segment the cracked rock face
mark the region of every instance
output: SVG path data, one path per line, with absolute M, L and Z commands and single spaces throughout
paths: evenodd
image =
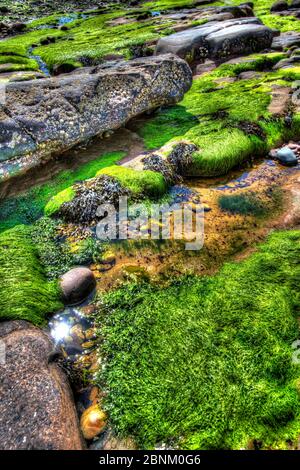
M 201 26 L 182 31 L 160 39 L 158 42 L 156 52 L 157 55 L 168 53 L 172 53 L 184 58 L 191 60 L 197 59 L 203 60 L 209 57 L 211 59 L 217 59 L 235 55 L 247 54 L 260 51 L 271 46 L 272 41 L 275 33 L 269 28 L 262 24 L 260 20 L 253 17 L 217 22 L 210 22 Z
M 53 345 L 49 338 L 44 332 L 24 321 L 1 322 L 0 331 L 1 346 L 5 345 L 5 361 L 0 363 L 0 379 L 1 383 L 0 398 L 0 450 L 82 450 L 83 442 L 80 434 L 77 415 L 70 388 L 65 375 L 57 364 L 51 361 L 51 355 L 53 351 Z
M 60 153 L 92 137 L 122 126 L 130 119 L 140 114 L 163 105 L 173 104 L 182 99 L 185 92 L 191 87 L 192 75 L 188 65 L 180 58 L 170 55 L 159 57 L 151 57 L 127 62 L 109 63 L 105 65 L 80 69 L 73 73 L 47 79 L 10 83 L 6 87 L 6 103 L 0 107 L 0 178 L 5 179 L 13 174 L 20 173 L 39 164 L 43 160 L 49 159 L 51 155 Z

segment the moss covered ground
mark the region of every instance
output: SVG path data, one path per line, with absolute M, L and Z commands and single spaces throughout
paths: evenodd
M 113 165 L 100 169 L 94 176 L 108 175 L 119 182 L 123 188 L 129 190 L 129 195 L 132 200 L 139 199 L 147 199 L 159 198 L 167 192 L 168 185 L 162 174 L 150 170 L 144 171 L 139 171 L 121 166 L 117 165 Z M 58 212 L 62 204 L 73 200 L 76 194 L 75 186 L 71 186 L 54 195 L 45 206 L 44 212 L 46 216 L 51 216 Z
M 151 448 L 162 442 L 185 449 L 295 448 L 300 432 L 300 367 L 292 362 L 293 342 L 299 338 L 300 231 L 275 232 L 247 260 L 225 264 L 215 276 L 196 276 L 195 272 L 203 274 L 201 257 L 194 254 L 179 256 L 172 247 L 157 249 L 161 264 L 165 263 L 164 287 L 150 283 L 150 276 L 141 276 L 141 283 L 130 283 L 99 297 L 96 318 L 99 329 L 99 353 L 103 367 L 98 368 L 96 381 L 105 396 L 104 405 L 108 411 L 110 423 L 120 436 L 133 436 L 140 448 Z M 61 308 L 57 278 L 72 266 L 102 262 L 103 245 L 91 238 L 77 240 L 73 229 L 49 218 L 63 203 L 74 198 L 74 183 L 105 174 L 114 177 L 136 197 L 162 197 L 168 187 L 161 174 L 150 171 L 140 172 L 116 165 L 125 152 L 115 152 L 102 155 L 74 170 L 63 171 L 49 182 L 38 185 L 18 196 L 0 202 L 0 259 L 1 319 L 23 319 L 42 326 L 48 314 Z M 277 71 L 269 71 L 284 55 L 280 53 L 254 55 L 236 64 L 222 65 L 212 72 L 196 78 L 191 89 L 177 106 L 159 110 L 138 128 L 147 149 L 157 149 L 172 141 L 184 140 L 197 144 L 190 175 L 221 175 L 263 154 L 280 142 L 300 135 L 300 115 L 293 114 L 291 122 L 271 115 L 269 109 L 273 85 L 291 86 L 300 76 L 299 67 Z M 27 25 L 25 33 L 0 42 L 0 63 L 4 70 L 38 70 L 38 64 L 30 55 L 39 55 L 51 70 L 57 64 L 69 63 L 86 65 L 101 62 L 107 54 L 120 54 L 127 59 L 150 52 L 153 40 L 173 32 L 174 21 L 147 13 L 194 5 L 193 0 L 159 0 L 143 2 L 127 10 L 124 5 L 73 16 L 63 29 L 58 28 L 64 12 L 52 11 L 50 16 L 37 19 Z M 268 202 L 247 191 L 221 196 L 206 215 L 208 240 L 204 248 L 205 272 L 215 272 L 224 261 L 265 235 L 260 229 L 272 210 L 280 210 L 277 198 L 273 194 Z M 255 12 L 268 26 L 285 31 L 300 31 L 299 19 L 270 14 L 271 0 L 254 0 Z M 239 73 L 255 70 L 260 75 L 240 80 Z M 190 275 L 171 280 L 172 275 L 188 271 L 187 265 L 195 269 Z M 128 272 L 134 273 L 132 253 L 128 253 Z M 164 257 L 174 262 L 173 272 Z
M 2 296 L 0 319 L 23 319 L 39 325 L 45 323 L 46 315 L 61 309 L 60 295 L 56 279 L 73 266 L 80 264 L 87 264 L 93 261 L 99 250 L 97 240 L 83 243 L 76 252 L 72 253 L 71 247 L 59 240 L 57 229 L 57 223 L 43 216 L 44 208 L 53 194 L 63 188 L 67 187 L 73 182 L 95 176 L 100 169 L 117 161 L 124 156 L 124 152 L 114 152 L 103 155 L 81 166 L 75 170 L 67 170 L 54 177 L 51 182 L 46 183 L 36 186 L 23 195 L 3 200 L 0 206 L 0 274 L 1 280 L 0 285 Z
M 237 449 L 251 447 L 253 441 L 261 442 L 261 448 L 286 448 L 290 439 L 294 446 L 300 431 L 300 367 L 292 363 L 292 344 L 299 336 L 298 318 L 300 302 L 298 287 L 300 279 L 300 231 L 274 233 L 264 245 L 245 262 L 226 264 L 215 277 L 188 277 L 177 281 L 164 289 L 147 285 L 132 284 L 108 294 L 101 302 L 98 318 L 100 337 L 105 339 L 98 350 L 104 364 L 98 375 L 99 385 L 107 391 L 106 406 L 113 424 L 121 435 L 133 435 L 142 448 L 150 448 L 161 442 L 189 449 Z
M 160 1 L 143 2 L 135 7 L 126 7 L 121 4 L 115 4 L 105 10 L 101 9 L 75 15 L 69 12 L 67 16 L 70 21 L 63 30 L 59 28 L 61 18 L 65 18 L 66 14 L 57 12 L 46 17 L 27 23 L 27 32 L 0 42 L 0 54 L 6 56 L 14 54 L 27 58 L 29 57 L 29 50 L 33 45 L 35 54 L 40 56 L 50 69 L 56 64 L 73 63 L 78 65 L 78 61 L 84 64 L 99 61 L 108 54 L 120 54 L 127 58 L 133 57 L 139 48 L 145 44 L 156 40 L 160 37 L 174 32 L 173 26 L 177 23 L 163 16 L 152 16 L 150 12 L 156 12 L 164 13 L 169 10 L 187 7 L 192 8 L 196 2 L 189 0 L 164 0 Z M 270 14 L 270 10 L 273 0 L 254 0 L 254 10 L 257 15 L 266 25 L 283 31 L 300 31 L 299 21 L 294 17 Z M 205 8 L 209 6 L 222 6 L 225 2 L 213 2 L 208 5 L 197 5 L 198 8 Z M 124 18 L 129 21 L 122 24 L 114 23 L 118 18 Z M 241 1 L 233 0 L 230 5 L 238 5 Z M 192 21 L 190 26 L 196 26 Z
M 123 152 L 112 152 L 101 155 L 97 158 L 80 166 L 74 170 L 66 170 L 61 172 L 50 181 L 46 183 L 35 186 L 24 194 L 6 199 L 0 202 L 0 232 L 19 224 L 31 224 L 44 215 L 44 210 L 47 216 L 56 210 L 52 208 L 53 201 L 49 203 L 52 197 L 64 190 L 64 197 L 68 192 L 70 187 L 73 183 L 94 177 L 98 171 L 119 161 L 126 154 Z M 49 202 L 48 211 L 45 208 Z
M 97 172 L 97 176 L 105 174 L 116 179 L 136 197 L 160 197 L 166 192 L 167 186 L 165 179 L 160 173 L 148 170 L 144 171 L 138 171 L 128 168 L 115 165 L 101 170 Z
M 300 78 L 299 67 L 273 72 L 261 72 L 257 77 L 240 80 L 236 79 L 241 72 L 250 71 L 261 71 L 266 67 L 270 67 L 282 58 L 282 54 L 276 52 L 270 54 L 249 56 L 245 61 L 237 64 L 226 64 L 219 66 L 216 70 L 194 79 L 192 87 L 186 94 L 183 100 L 176 106 L 159 111 L 155 117 L 146 121 L 139 131 L 148 149 L 158 148 L 172 140 L 177 141 L 183 140 L 192 142 L 197 145 L 199 149 L 193 156 L 193 163 L 189 169 L 189 175 L 213 176 L 227 173 L 230 169 L 239 165 L 250 159 L 264 154 L 271 148 L 288 138 L 300 136 L 300 118 L 299 114 L 294 115 L 292 125 L 287 126 L 282 118 L 272 116 L 268 109 L 272 96 L 272 86 L 277 85 L 291 86 L 293 81 Z
M 10 230 L 5 231 L 0 234 L 0 253 L 1 303 L 0 320 L 26 320 L 38 325 L 42 325 L 46 319 L 46 315 L 54 312 L 63 306 L 60 301 L 60 293 L 58 285 L 56 281 L 48 282 L 38 256 L 38 251 L 31 237 L 31 228 L 21 225 L 19 225 Z

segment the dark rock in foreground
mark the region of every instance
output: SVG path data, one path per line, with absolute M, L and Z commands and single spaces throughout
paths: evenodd
M 173 104 L 181 99 L 192 83 L 192 75 L 188 65 L 183 60 L 171 55 L 160 57 L 151 57 L 127 62 L 109 63 L 105 65 L 81 69 L 73 73 L 47 79 L 12 83 L 7 84 L 5 105 L 0 108 L 0 162 L 0 179 L 6 179 L 15 174 L 21 173 L 50 158 L 54 154 L 58 154 L 87 139 L 121 127 L 130 119 L 140 114 L 164 105 Z
M 219 22 L 210 22 L 201 26 L 182 31 L 160 39 L 158 42 L 156 52 L 157 55 L 168 53 L 172 53 L 184 58 L 191 60 L 197 59 L 203 60 L 209 57 L 210 59 L 221 58 L 237 55 L 247 54 L 260 51 L 271 46 L 274 35 L 273 31 L 261 23 L 259 19 L 250 17 Z
M 0 393 L 0 448 L 6 450 L 81 450 L 83 446 L 71 390 L 64 374 L 57 364 L 49 360 L 53 347 L 48 335 L 24 321 L 15 321 L 13 322 L 5 322 L 0 325 L 1 352 L 6 354 L 1 356 L 0 371 L 1 388 Z

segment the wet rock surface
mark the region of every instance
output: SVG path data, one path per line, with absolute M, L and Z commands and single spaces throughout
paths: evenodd
M 16 34 L 23 32 L 26 28 L 26 25 L 23 23 L 18 23 L 8 24 L 1 22 L 0 25 L 0 39 Z
M 277 63 L 273 68 L 275 70 L 283 69 L 288 68 L 294 67 L 298 64 L 300 64 L 300 54 L 298 55 L 293 55 L 293 56 L 282 60 Z
M 156 53 L 158 55 L 168 53 L 172 53 L 187 59 L 207 59 L 222 58 L 234 55 L 251 53 L 260 51 L 271 46 L 272 41 L 275 33 L 269 28 L 262 24 L 259 19 L 250 17 L 219 22 L 209 22 L 201 26 L 186 30 L 160 39 L 157 44 Z
M 2 322 L 0 328 L 0 339 L 4 342 L 6 354 L 5 363 L 0 365 L 1 386 L 0 397 L 0 448 L 7 450 L 21 449 L 26 450 L 30 449 L 63 450 L 80 450 L 84 447 L 79 428 L 78 420 L 71 391 L 65 375 L 57 364 L 51 361 L 51 355 L 53 351 L 53 344 L 45 333 L 24 321 Z
M 87 139 L 123 125 L 133 117 L 163 105 L 173 104 L 180 100 L 191 85 L 192 75 L 188 65 L 180 59 L 171 55 L 160 57 L 134 60 L 129 63 L 110 63 L 104 66 L 85 68 L 73 73 L 43 80 L 9 83 L 6 88 L 6 104 L 0 110 L 1 125 L 0 132 L 0 152 L 2 161 L 16 159 L 9 165 L 0 165 L 0 174 L 4 180 L 12 174 L 21 173 L 47 159 L 56 153 L 60 153 Z
M 295 16 L 296 18 L 300 18 L 300 4 L 299 0 L 293 0 L 293 1 L 289 3 L 285 0 L 276 0 L 278 1 L 274 2 L 270 9 L 271 13 L 277 14 L 281 16 Z
M 287 10 L 288 8 L 288 3 L 284 0 L 277 0 L 271 7 L 271 12 L 275 12 Z
M 300 33 L 294 32 L 287 32 L 281 34 L 273 39 L 272 45 L 272 49 L 279 50 L 281 51 L 287 48 L 289 48 L 293 46 L 300 46 Z
M 63 275 L 60 281 L 60 286 L 62 291 L 63 297 L 65 304 L 70 305 L 74 305 L 80 303 L 85 299 L 92 293 L 96 286 L 96 281 L 94 276 L 92 272 L 88 268 L 82 267 L 77 267 L 79 268 L 74 268 Z
M 296 166 L 298 163 L 297 155 L 295 153 L 289 146 L 286 146 L 282 148 L 273 152 L 272 156 L 279 161 L 282 165 L 289 166 Z

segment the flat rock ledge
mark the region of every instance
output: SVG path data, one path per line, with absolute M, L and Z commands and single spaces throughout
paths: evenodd
M 47 79 L 22 82 L 11 82 L 6 85 L 5 104 L 0 106 L 0 181 L 4 181 L 12 176 L 23 173 L 56 155 L 61 153 L 90 138 L 121 127 L 132 118 L 161 106 L 173 104 L 181 100 L 192 84 L 192 73 L 187 63 L 174 55 L 168 54 L 160 57 L 149 57 L 126 62 L 112 62 L 99 66 L 80 69 L 73 73 Z
M 84 446 L 80 433 L 77 415 L 70 388 L 67 379 L 58 365 L 50 360 L 53 346 L 49 338 L 44 332 L 24 321 L 1 322 L 0 329 L 0 344 L 1 348 L 0 367 L 0 450 L 82 450 Z
M 213 59 L 220 59 L 236 55 L 242 55 L 260 51 L 270 47 L 276 32 L 264 25 L 258 18 L 251 17 L 222 21 L 212 21 L 200 26 L 179 32 L 160 39 L 157 44 L 156 55 L 168 53 L 172 53 L 190 61 L 196 60 Z

